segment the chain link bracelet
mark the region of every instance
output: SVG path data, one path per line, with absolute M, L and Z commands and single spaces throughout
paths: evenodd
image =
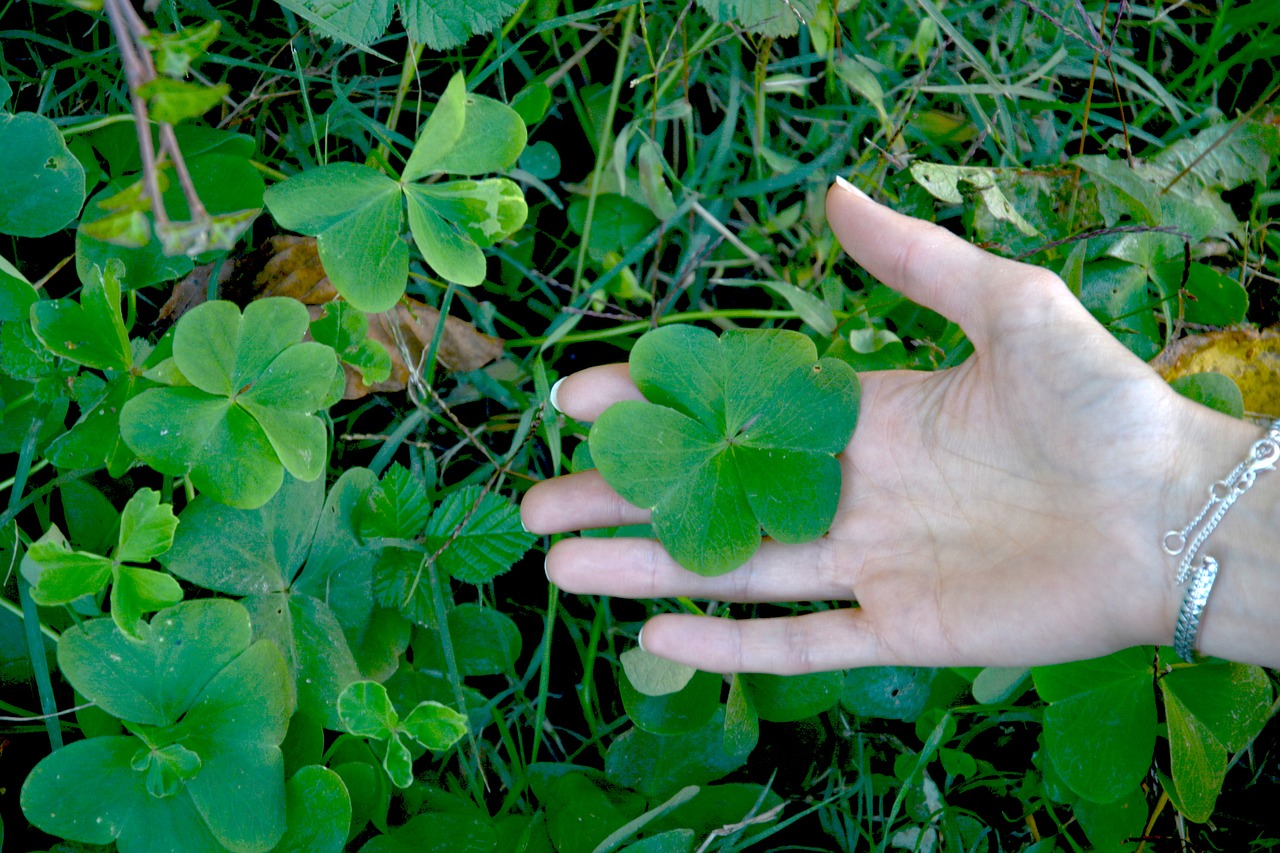
M 1209 499 L 1192 521 L 1180 531 L 1170 529 L 1160 542 L 1166 554 L 1173 557 L 1181 556 L 1177 571 L 1178 583 L 1192 581 L 1184 596 L 1175 630 L 1174 647 L 1180 658 L 1189 663 L 1193 662 L 1199 624 L 1218 572 L 1218 561 L 1206 553 L 1199 565 L 1195 562 L 1207 540 L 1236 501 L 1253 486 L 1259 473 L 1275 469 L 1280 456 L 1280 419 L 1270 424 L 1264 437 L 1254 443 L 1248 455 L 1227 477 L 1209 486 Z

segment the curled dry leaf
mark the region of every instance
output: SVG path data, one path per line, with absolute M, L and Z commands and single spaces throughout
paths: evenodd
M 279 235 L 270 238 L 254 253 L 244 257 L 227 259 L 219 272 L 218 289 L 219 296 L 242 304 L 266 297 L 290 297 L 307 305 L 312 322 L 324 314 L 324 306 L 339 297 L 320 262 L 314 237 Z M 367 385 L 357 369 L 343 362 L 347 380 L 344 399 L 357 399 L 370 394 L 405 390 L 412 366 L 418 366 L 434 335 L 440 314 L 435 308 L 406 296 L 391 311 L 369 315 L 369 338 L 384 347 L 391 357 L 392 369 L 387 381 Z M 449 371 L 470 371 L 484 366 L 501 356 L 503 340 L 483 333 L 466 321 L 451 316 L 447 318 L 436 359 L 439 365 Z M 178 283 L 161 313 L 162 318 L 174 320 L 205 300 L 214 265 L 203 265 Z
M 1194 373 L 1213 372 L 1224 374 L 1234 381 L 1242 393 L 1246 415 L 1263 421 L 1280 416 L 1280 329 L 1274 327 L 1261 330 L 1242 328 L 1185 337 L 1173 343 L 1152 361 L 1152 365 L 1168 382 Z

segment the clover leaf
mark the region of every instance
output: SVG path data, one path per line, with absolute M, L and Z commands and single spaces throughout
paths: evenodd
M 423 258 L 443 278 L 466 287 L 481 284 L 487 271 L 483 249 L 507 237 L 523 225 L 529 211 L 519 186 L 507 178 L 422 182 L 443 173 L 471 176 L 505 170 L 516 163 L 528 137 L 520 115 L 502 103 L 467 92 L 461 73 L 452 79 L 421 132 L 399 182 L 370 167 L 342 162 L 306 171 L 267 190 L 265 204 L 282 227 L 317 237 L 317 249 L 325 270 L 338 292 L 357 309 L 372 313 L 389 310 L 404 294 L 409 268 L 409 250 L 401 237 L 406 206 L 410 231 Z
M 660 541 L 681 565 L 704 576 L 725 573 L 745 563 L 759 547 L 762 532 L 781 542 L 806 542 L 825 533 L 834 518 L 843 478 L 836 455 L 849 443 L 856 421 L 861 391 L 855 373 L 847 364 L 832 358 L 818 359 L 814 344 L 801 333 L 782 330 L 733 330 L 720 335 L 696 327 L 675 325 L 648 332 L 635 344 L 630 361 L 630 376 L 649 402 L 623 400 L 604 411 L 589 433 L 590 452 L 604 480 L 629 502 L 652 511 L 652 527 Z
M 80 843 L 116 844 L 121 851 L 180 850 L 196 853 L 232 850 L 254 853 L 271 850 L 284 833 L 286 810 L 284 764 L 280 749 L 291 712 L 291 686 L 281 651 L 270 641 L 251 642 L 250 615 L 236 602 L 214 599 L 189 602 L 159 612 L 141 632 L 141 642 L 124 637 L 110 620 L 96 619 L 68 628 L 57 645 L 59 666 L 75 689 L 108 713 L 124 721 L 131 735 L 94 737 L 71 744 L 42 759 L 22 786 L 21 804 L 26 817 L 40 829 Z
M 0 233 L 23 237 L 43 237 L 60 230 L 76 217 L 85 199 L 86 174 L 83 166 L 70 151 L 56 124 L 48 118 L 32 113 L 10 114 L 0 110 L 0 149 L 6 153 L 0 160 Z
M 358 681 L 347 686 L 339 697 L 337 707 L 344 729 L 353 735 L 386 742 L 383 765 L 396 787 L 407 788 L 413 782 L 411 753 L 401 738 L 406 738 L 433 752 L 445 752 L 468 732 L 467 716 L 436 701 L 422 701 L 401 721 L 392 704 L 385 687 L 374 681 Z
M 297 683 L 297 707 L 333 730 L 340 727 L 334 702 L 344 686 L 360 678 L 384 678 L 394 670 L 398 655 L 408 644 L 409 629 L 395 612 L 375 609 L 372 598 L 372 570 L 379 549 L 359 541 L 350 523 L 355 507 L 362 506 L 376 479 L 367 469 L 352 468 L 333 484 L 326 499 L 323 481 L 302 482 L 289 476 L 280 490 L 262 507 L 251 510 L 230 508 L 201 494 L 184 509 L 173 545 L 160 560 L 176 576 L 210 590 L 239 597 L 252 616 L 257 635 L 277 642 Z
M 121 476 L 136 460 L 135 454 L 121 439 L 119 426 L 120 412 L 126 402 L 152 384 L 141 375 L 143 366 L 137 365 L 121 310 L 121 281 L 125 266 L 117 259 L 110 259 L 104 269 L 95 266 L 89 270 L 78 302 L 68 299 L 39 301 L 30 306 L 29 313 L 33 332 L 49 352 L 70 362 L 105 371 L 110 378 L 99 394 L 81 405 L 81 416 L 75 425 L 52 443 L 47 455 L 60 468 L 96 468 L 105 464 L 113 477 Z
M 323 473 L 327 454 L 326 424 L 314 414 L 325 405 L 339 367 L 332 348 L 314 342 L 300 343 L 308 327 L 308 312 L 297 300 L 269 298 L 252 302 L 243 313 L 229 301 L 208 302 L 183 315 L 174 332 L 172 365 L 185 383 L 147 390 L 126 403 L 121 414 L 121 433 L 126 443 L 153 468 L 171 475 L 188 474 L 196 488 L 223 503 L 242 508 L 260 507 L 280 488 L 285 470 L 300 480 L 313 481 Z
M 47 606 L 68 604 L 83 596 L 96 594 L 110 581 L 114 581 L 111 598 L 111 615 L 120 631 L 134 639 L 143 639 L 142 614 L 180 603 L 184 595 L 177 582 L 166 574 L 125 563 L 145 563 L 169 549 L 178 523 L 169 504 L 161 504 L 159 493 L 145 487 L 134 494 L 121 513 L 117 545 L 111 558 L 88 552 L 72 550 L 58 527 L 53 525 L 28 551 L 23 565 L 25 573 L 33 584 L 32 596 L 36 603 Z

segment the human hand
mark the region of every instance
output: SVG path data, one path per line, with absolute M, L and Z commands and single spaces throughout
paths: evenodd
M 958 367 L 935 372 L 889 371 L 861 374 L 863 394 L 857 430 L 841 458 L 845 484 L 830 533 L 808 544 L 786 545 L 767 540 L 748 564 L 726 575 L 705 578 L 682 569 L 652 540 L 583 538 L 561 540 L 547 553 L 547 577 L 567 591 L 639 598 L 682 596 L 735 602 L 856 601 L 859 607 L 830 609 L 797 616 L 740 620 L 679 614 L 656 615 L 643 629 L 645 649 L 708 671 L 793 673 L 871 665 L 1032 665 L 1098 656 L 1132 645 L 1170 642 L 1183 592 L 1158 544 L 1164 531 L 1181 527 L 1203 500 L 1203 487 L 1230 469 L 1257 435 L 1253 428 L 1185 400 L 1105 331 L 1053 273 L 986 253 L 939 227 L 892 212 L 846 185 L 829 191 L 826 210 L 833 230 L 851 256 L 883 283 L 960 324 L 975 347 L 973 355 Z M 551 479 L 529 490 L 521 514 L 529 531 L 547 533 L 645 522 L 649 512 L 624 503 L 594 471 Z M 623 364 L 572 374 L 559 387 L 556 401 L 564 414 L 589 422 L 619 399 L 641 399 Z

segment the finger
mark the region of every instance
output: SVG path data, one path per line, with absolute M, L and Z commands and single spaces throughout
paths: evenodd
M 596 420 L 601 413 L 614 403 L 623 400 L 641 400 L 645 399 L 630 379 L 627 364 L 613 364 L 589 368 L 572 374 L 559 381 L 554 390 L 553 402 L 559 411 L 578 420 L 590 422 Z
M 645 523 L 649 520 L 650 513 L 627 502 L 608 486 L 597 471 L 591 470 L 547 480 L 534 485 L 521 500 L 521 521 L 529 532 L 541 534 L 559 533 L 577 530 Z
M 833 563 L 822 540 L 801 545 L 788 545 L 766 540 L 746 565 L 724 575 L 706 577 L 684 569 L 655 540 L 636 538 L 578 538 L 559 541 L 550 549 L 546 562 L 547 576 L 563 590 L 583 594 L 599 594 L 630 598 L 657 598 L 681 596 L 740 602 L 812 601 L 851 598 L 852 588 L 831 567 Z
M 901 663 L 886 655 L 879 640 L 862 611 L 856 608 L 825 611 L 798 616 L 739 620 L 679 614 L 663 614 L 650 619 L 642 629 L 642 643 L 647 652 L 707 671 L 722 673 L 767 673 L 790 675 L 855 667 Z
M 898 213 L 870 199 L 847 182 L 838 182 L 827 194 L 827 216 L 835 235 L 852 258 L 879 280 L 919 304 L 936 311 L 960 325 L 971 338 L 988 338 L 988 320 L 1002 308 L 1002 298 L 1025 298 L 1027 289 L 1043 285 L 1055 278 L 1047 271 L 995 256 L 976 247 L 942 227 Z

